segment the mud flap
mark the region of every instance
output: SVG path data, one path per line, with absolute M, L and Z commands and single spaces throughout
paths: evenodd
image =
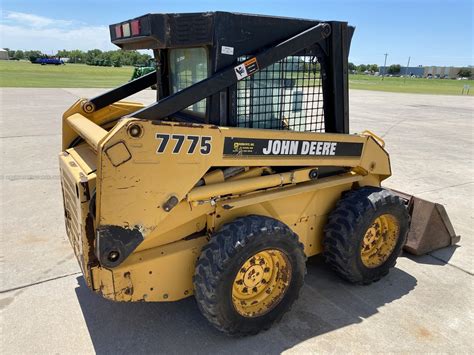
M 407 206 L 411 219 L 410 227 L 404 249 L 408 252 L 415 255 L 422 255 L 441 248 L 456 244 L 460 240 L 460 236 L 456 235 L 451 222 L 443 205 L 425 200 L 394 190 L 391 191 L 406 201 Z

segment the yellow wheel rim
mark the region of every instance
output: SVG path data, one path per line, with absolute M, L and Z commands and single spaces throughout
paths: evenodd
M 374 220 L 373 224 L 367 229 L 362 242 L 361 253 L 361 259 L 364 265 L 369 268 L 374 268 L 383 264 L 389 257 L 392 253 L 398 241 L 400 227 L 396 218 L 389 214 L 383 214 Z
M 235 310 L 241 315 L 245 317 L 256 317 L 261 316 L 273 309 L 281 300 L 285 294 L 290 284 L 292 271 L 290 263 L 287 256 L 281 251 L 274 249 L 267 249 L 256 254 L 245 261 L 239 270 L 233 282 L 232 295 L 232 300 Z

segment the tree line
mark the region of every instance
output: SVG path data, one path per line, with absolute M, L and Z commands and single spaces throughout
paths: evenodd
M 86 51 L 78 50 L 59 50 L 54 57 L 63 58 L 68 58 L 68 63 L 79 63 L 91 65 L 106 66 L 114 66 L 119 67 L 123 65 L 129 65 L 134 66 L 143 65 L 147 65 L 152 56 L 140 53 L 137 51 L 126 51 L 122 50 L 102 51 L 98 49 L 94 49 Z M 20 60 L 29 60 L 33 62 L 38 58 L 46 57 L 47 55 L 38 50 L 30 50 L 26 51 L 18 50 L 13 50 L 6 48 L 10 58 Z
M 356 65 L 353 63 L 349 62 L 348 65 L 348 67 L 349 71 L 363 73 L 367 71 L 373 73 L 378 72 L 379 70 L 379 66 L 376 64 L 364 64 Z

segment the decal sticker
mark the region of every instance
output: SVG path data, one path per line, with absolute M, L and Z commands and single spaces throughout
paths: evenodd
M 180 154 L 183 149 L 185 150 L 187 154 L 193 154 L 198 150 L 200 154 L 207 155 L 211 153 L 212 145 L 211 146 L 212 137 L 208 136 L 185 135 L 177 134 L 169 135 L 171 134 L 163 134 L 157 133 L 155 136 L 156 139 L 160 141 L 157 148 L 156 153 L 159 154 L 163 154 L 167 148 L 168 145 L 171 145 L 171 150 L 172 154 Z
M 362 152 L 363 143 L 335 142 L 307 140 L 281 140 L 226 137 L 224 141 L 224 149 L 223 154 L 227 156 L 318 156 L 360 156 Z
M 255 57 L 250 59 L 235 67 L 234 68 L 235 73 L 238 80 L 241 80 L 248 76 L 253 74 L 259 70 L 257 59 Z
M 233 55 L 234 53 L 234 47 L 226 46 L 222 46 L 221 49 L 221 53 L 224 54 L 229 55 Z

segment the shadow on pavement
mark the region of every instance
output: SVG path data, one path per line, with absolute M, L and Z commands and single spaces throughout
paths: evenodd
M 396 267 L 387 277 L 370 286 L 355 286 L 340 280 L 322 261 L 320 257 L 309 259 L 306 281 L 299 299 L 288 314 L 270 330 L 252 337 L 232 338 L 220 333 L 210 326 L 200 313 L 193 297 L 178 302 L 162 303 L 117 303 L 106 300 L 90 291 L 85 284 L 82 277 L 77 278 L 79 286 L 75 289 L 96 353 L 100 354 L 113 353 L 183 353 L 187 352 L 208 354 L 217 353 L 279 353 L 305 340 L 355 323 L 359 323 L 378 312 L 378 308 L 402 297 L 415 288 L 418 280 Z
M 406 254 L 407 257 L 417 263 L 424 264 L 441 266 L 447 264 L 450 260 L 459 246 L 460 245 L 453 245 L 448 247 L 447 247 L 433 251 L 423 255 L 418 256 L 409 254 Z

